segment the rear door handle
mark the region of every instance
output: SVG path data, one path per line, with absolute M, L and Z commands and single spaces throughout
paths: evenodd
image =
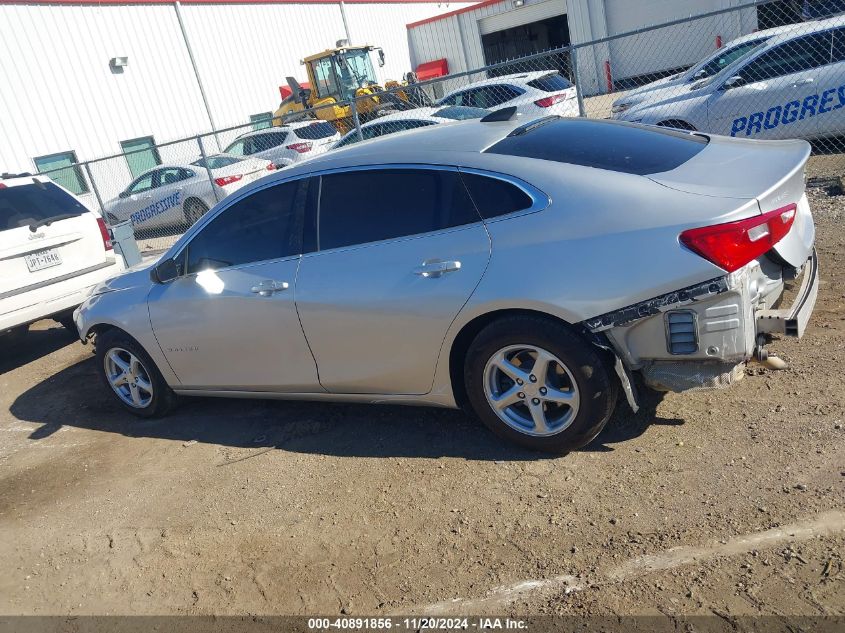
M 251 288 L 251 292 L 258 294 L 261 296 L 267 297 L 271 296 L 276 292 L 287 290 L 290 285 L 286 282 L 271 280 L 264 280 Z
M 448 273 L 460 270 L 461 266 L 461 261 L 442 261 L 436 260 L 424 262 L 424 264 L 414 269 L 414 273 L 426 278 L 436 278 Z
M 798 87 L 800 86 L 814 83 L 814 78 L 805 78 L 795 81 L 792 85 L 792 87 Z

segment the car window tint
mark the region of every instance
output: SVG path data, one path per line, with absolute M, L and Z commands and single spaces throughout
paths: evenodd
M 533 203 L 532 198 L 520 188 L 513 184 L 497 178 L 470 173 L 462 172 L 462 178 L 478 211 L 483 218 L 487 219 L 530 208 Z
M 455 120 L 465 120 L 481 118 L 491 113 L 488 110 L 466 106 L 449 106 L 436 111 L 431 115 L 437 117 Z
M 523 93 L 523 91 L 512 86 L 506 85 L 493 85 L 479 88 L 474 91 L 473 100 L 470 105 L 474 107 L 487 109 L 494 108 L 515 98 Z
M 556 92 L 568 89 L 573 85 L 559 73 L 553 73 L 538 78 L 538 79 L 527 82 L 527 84 L 533 88 L 547 92 Z
M 183 179 L 181 172 L 184 171 L 178 168 L 167 168 L 160 170 L 160 182 L 161 186 L 164 186 L 177 183 Z
M 381 169 L 353 171 L 322 176 L 318 225 L 320 250 L 328 249 L 414 235 L 480 221 L 479 217 L 456 171 L 421 169 Z M 358 193 L 378 191 L 378 197 Z
M 281 131 L 283 132 L 272 132 L 256 135 L 252 137 L 252 146 L 249 153 L 252 154 L 268 150 L 281 145 L 285 142 L 288 133 Z
M 299 254 L 301 235 L 301 210 L 304 199 L 304 188 L 298 181 L 264 188 L 236 202 L 216 217 L 193 238 L 187 248 L 188 274 L 207 269 L 215 269 L 280 258 Z
M 837 28 L 833 32 L 832 62 L 837 63 L 845 61 L 845 28 Z
M 767 41 L 764 39 L 745 42 L 728 49 L 727 49 L 702 67 L 693 78 L 698 79 L 713 76 L 729 65 L 752 51 L 761 43 Z
M 0 188 L 0 232 L 42 222 L 54 217 L 73 214 L 80 215 L 87 213 L 88 209 L 70 195 L 51 182 Z
M 822 32 L 788 41 L 762 54 L 738 72 L 748 83 L 767 80 L 823 66 L 830 63 L 831 39 L 831 32 Z
M 565 118 L 541 120 L 540 124 L 530 123 L 515 130 L 509 135 L 484 151 L 490 153 L 525 157 L 598 168 L 632 174 L 644 175 L 673 170 L 695 156 L 707 146 L 709 139 L 705 136 L 656 127 L 650 127 L 616 121 Z
M 153 188 L 153 179 L 156 172 L 150 172 L 140 177 L 133 183 L 129 186 L 128 191 L 131 193 L 138 193 L 147 191 Z
M 331 124 L 327 122 L 318 122 L 294 129 L 293 131 L 295 135 L 302 139 L 311 140 L 317 140 L 327 138 L 334 136 L 337 132 L 336 128 Z

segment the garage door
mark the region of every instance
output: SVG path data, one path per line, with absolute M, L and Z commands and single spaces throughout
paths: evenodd
M 566 13 L 566 0 L 547 0 L 539 3 L 526 4 L 519 8 L 495 15 L 490 16 L 479 20 L 479 28 L 482 35 L 488 34 L 534 22 Z

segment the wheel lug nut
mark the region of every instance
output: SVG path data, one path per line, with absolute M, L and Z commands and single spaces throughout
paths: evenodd
M 532 400 L 532 404 L 537 405 L 541 404 L 540 403 L 540 399 L 538 398 L 533 398 Z
M 518 385 L 522 385 L 524 384 L 522 380 L 521 379 L 517 379 L 517 381 L 516 381 Z
M 529 377 L 529 379 L 532 383 L 537 382 L 537 379 L 535 375 L 531 374 Z
M 525 399 L 525 394 L 523 392 L 519 392 L 518 395 L 519 398 L 521 399 Z
M 541 395 L 546 395 L 547 391 L 547 390 L 545 387 L 541 387 L 540 390 L 539 389 Z

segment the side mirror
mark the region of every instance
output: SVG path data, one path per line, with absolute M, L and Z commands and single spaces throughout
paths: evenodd
M 736 75 L 729 78 L 723 85 L 723 89 L 727 90 L 729 89 L 736 88 L 742 86 L 746 84 L 745 78 L 740 75 Z
M 707 77 L 707 71 L 704 69 L 702 69 L 693 75 L 693 79 L 695 80 L 699 80 L 703 79 Z
M 179 267 L 173 258 L 169 258 L 160 262 L 150 270 L 150 276 L 152 282 L 159 284 L 165 284 L 177 278 L 180 274 Z
M 381 68 L 385 65 L 385 55 L 383 50 L 382 49 L 378 49 L 378 63 Z

